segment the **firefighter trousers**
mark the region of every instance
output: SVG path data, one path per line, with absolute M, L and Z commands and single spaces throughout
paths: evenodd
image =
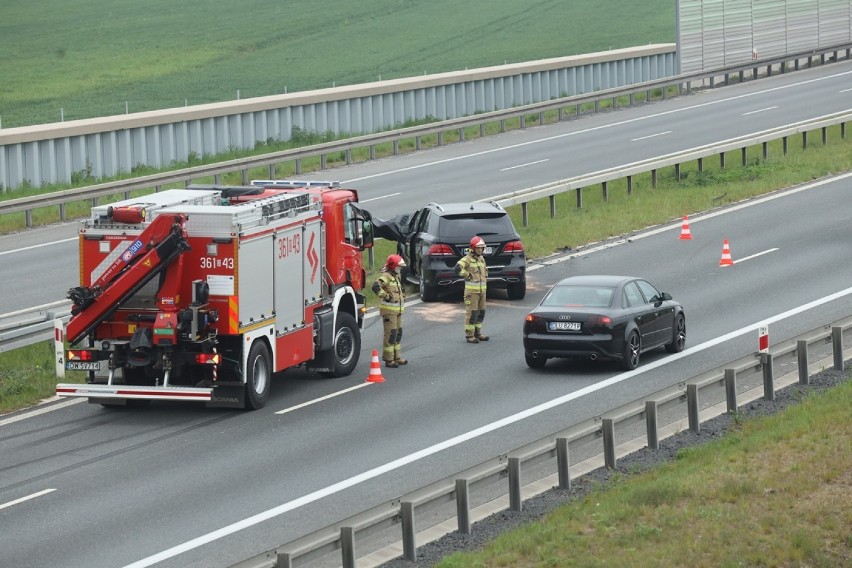
M 479 291 L 465 290 L 464 298 L 465 310 L 466 310 L 464 328 L 466 338 L 475 337 L 480 336 L 485 313 L 486 297 L 486 290 Z
M 400 312 L 382 313 L 382 318 L 384 331 L 383 342 L 383 360 L 386 362 L 401 360 L 402 315 Z

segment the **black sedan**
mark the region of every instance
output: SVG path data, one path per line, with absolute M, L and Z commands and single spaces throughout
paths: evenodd
M 686 338 L 685 310 L 670 294 L 662 292 L 646 281 L 636 277 L 604 275 L 571 276 L 562 280 L 550 289 L 536 308 L 526 316 L 523 331 L 523 341 L 526 363 L 530 368 L 543 368 L 548 358 L 584 357 L 593 360 L 600 358 L 619 361 L 623 369 L 632 370 L 638 366 L 641 353 L 663 346 L 670 353 L 682 352 Z

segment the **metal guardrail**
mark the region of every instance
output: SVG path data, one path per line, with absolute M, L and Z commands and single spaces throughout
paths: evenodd
M 68 299 L 47 304 L 24 309 L 0 315 L 0 353 L 26 346 L 35 343 L 52 339 L 54 335 L 54 319 L 63 319 L 66 323 L 70 318 L 71 303 Z
M 679 168 L 682 164 L 698 160 L 699 170 L 703 169 L 703 159 L 717 155 L 721 156 L 723 168 L 725 152 L 740 150 L 742 166 L 747 166 L 747 148 L 762 144 L 763 159 L 767 159 L 767 143 L 783 138 L 785 155 L 787 147 L 787 138 L 799 134 L 803 135 L 802 145 L 807 147 L 807 134 L 812 131 L 822 130 L 822 144 L 827 142 L 827 127 L 840 125 L 842 138 L 846 138 L 846 123 L 852 121 L 852 110 L 837 113 L 720 142 L 616 167 L 508 193 L 489 198 L 502 206 L 521 205 L 524 226 L 528 225 L 527 203 L 546 197 L 550 198 L 550 216 L 555 217 L 555 195 L 574 189 L 577 193 L 577 207 L 582 207 L 582 189 L 601 183 L 605 200 L 607 196 L 607 183 L 627 177 L 627 190 L 629 194 L 632 190 L 632 177 L 638 174 L 651 172 L 656 187 L 656 171 L 662 168 L 672 166 L 676 168 L 676 179 L 680 176 Z
M 711 391 L 724 401 L 729 413 L 737 412 L 741 381 L 751 378 L 763 383 L 763 399 L 773 400 L 775 396 L 775 367 L 779 365 L 796 366 L 800 384 L 809 383 L 809 351 L 830 344 L 834 369 L 844 369 L 843 353 L 844 335 L 852 335 L 852 317 L 847 317 L 771 347 L 768 353 L 755 353 L 689 379 L 675 386 L 654 393 L 503 455 L 496 457 L 396 499 L 389 501 L 237 564 L 231 568 L 291 568 L 308 564 L 339 553 L 344 568 L 354 568 L 356 564 L 356 538 L 363 541 L 389 528 L 400 528 L 404 559 L 416 561 L 416 534 L 417 518 L 423 518 L 442 505 L 455 503 L 458 533 L 471 534 L 470 507 L 473 491 L 506 480 L 510 511 L 522 510 L 521 481 L 524 469 L 543 464 L 555 465 L 559 489 L 571 488 L 570 457 L 575 448 L 588 444 L 601 444 L 605 467 L 616 468 L 617 432 L 644 423 L 648 449 L 659 449 L 659 432 L 671 424 L 682 422 L 684 404 L 690 431 L 700 432 L 700 411 L 717 403 L 709 402 Z M 680 416 L 662 425 L 661 416 L 680 409 Z M 445 517 L 432 521 L 437 525 L 449 520 Z
M 285 162 L 295 162 L 296 175 L 301 175 L 301 160 L 320 156 L 321 166 L 325 170 L 328 155 L 344 153 L 347 166 L 352 163 L 352 150 L 368 147 L 371 160 L 375 158 L 377 145 L 392 143 L 394 155 L 398 153 L 400 141 L 413 138 L 417 149 L 421 148 L 421 137 L 429 135 L 438 135 L 438 145 L 443 145 L 443 132 L 457 130 L 459 141 L 464 140 L 464 128 L 478 126 L 482 134 L 487 123 L 500 122 L 503 132 L 506 120 L 520 119 L 521 128 L 525 128 L 525 118 L 537 113 L 541 124 L 547 111 L 559 111 L 559 120 L 565 120 L 565 108 L 574 107 L 576 115 L 581 115 L 581 107 L 593 104 L 596 111 L 602 101 L 612 100 L 612 108 L 616 108 L 618 99 L 627 96 L 632 107 L 636 94 L 646 93 L 649 101 L 653 92 L 660 91 L 663 99 L 669 95 L 670 88 L 677 87 L 677 93 L 691 93 L 693 83 L 708 84 L 711 88 L 715 86 L 717 77 L 724 77 L 723 84 L 729 84 L 732 76 L 738 75 L 739 81 L 743 81 L 747 72 L 756 79 L 761 69 L 766 69 L 765 76 L 771 76 L 775 67 L 780 67 L 783 74 L 791 61 L 798 70 L 800 60 L 807 60 L 809 67 L 815 57 L 820 57 L 820 63 L 852 58 L 852 45 L 846 44 L 756 61 L 749 64 L 674 76 L 629 86 L 606 90 L 456 119 L 321 144 L 309 147 L 289 150 L 124 180 L 120 180 L 86 187 L 55 192 L 43 195 L 0 201 L 0 215 L 25 211 L 27 227 L 32 225 L 32 211 L 41 207 L 59 206 L 62 220 L 66 219 L 66 203 L 91 199 L 94 206 L 100 197 L 123 194 L 127 197 L 130 191 L 153 188 L 157 190 L 165 185 L 179 183 L 187 185 L 200 178 L 213 176 L 216 184 L 222 174 L 240 171 L 244 185 L 249 179 L 249 168 L 268 167 L 268 177 L 275 179 L 275 165 Z

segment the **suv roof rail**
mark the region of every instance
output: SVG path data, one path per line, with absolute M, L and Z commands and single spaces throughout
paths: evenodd
M 504 209 L 500 204 L 495 201 L 490 201 L 489 203 L 494 207 L 499 210 L 502 211 L 504 211 Z
M 426 205 L 428 206 L 433 206 L 443 213 L 444 209 L 441 205 L 440 205 L 436 203 L 432 202 L 431 202 Z

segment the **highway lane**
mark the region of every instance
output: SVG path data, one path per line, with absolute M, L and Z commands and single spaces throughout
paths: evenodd
M 359 164 L 306 176 L 312 179 L 340 179 L 357 189 L 373 213 L 380 217 L 390 217 L 429 202 L 482 198 L 732 138 L 851 108 L 847 91 L 852 83 L 852 62 L 843 62 L 704 92 L 618 112 L 602 113 L 563 123 L 519 131 L 389 159 Z M 63 226 L 0 237 L 0 265 L 2 271 L 0 313 L 58 300 L 78 281 L 77 247 L 73 240 L 75 222 Z M 50 246 L 31 247 L 49 242 Z
M 313 379 L 298 371 L 288 372 L 274 384 L 271 404 L 259 412 L 247 413 L 162 404 L 143 410 L 113 411 L 82 403 L 16 422 L 0 421 L 0 506 L 50 488 L 55 491 L 0 509 L 0 556 L 16 566 L 42 566 L 60 562 L 74 566 L 118 566 L 153 558 L 164 551 L 162 566 L 225 566 L 378 503 L 624 403 L 756 350 L 755 324 L 849 288 L 852 274 L 848 244 L 851 235 L 848 176 L 804 191 L 788 192 L 759 204 L 691 218 L 692 241 L 678 241 L 679 224 L 631 237 L 630 241 L 531 270 L 531 294 L 521 303 L 494 297 L 486 321 L 492 342 L 470 347 L 461 338 L 461 306 L 455 303 L 413 304 L 406 312 L 405 354 L 413 361 L 406 369 L 383 370 L 387 382 L 358 389 L 281 415 L 275 412 L 362 384 L 368 372 L 368 351 L 380 343 L 380 327 L 371 320 L 358 370 L 350 377 L 332 381 Z M 542 372 L 527 370 L 520 351 L 521 318 L 549 284 L 566 275 L 598 272 L 638 273 L 649 278 L 686 304 L 689 348 L 740 330 L 743 335 L 679 358 L 656 353 L 646 357 L 637 374 L 609 388 L 463 442 L 335 492 L 329 489 L 367 472 L 515 414 L 621 375 L 612 365 L 553 361 Z M 852 313 L 852 301 L 848 294 L 790 318 L 772 322 L 769 333 L 774 343 Z M 196 548 L 192 541 L 241 522 L 247 526 Z M 722 238 L 729 238 L 736 265 L 719 268 Z M 256 524 L 247 520 L 290 502 L 294 508 Z M 476 372 L 458 372 L 473 353 Z

